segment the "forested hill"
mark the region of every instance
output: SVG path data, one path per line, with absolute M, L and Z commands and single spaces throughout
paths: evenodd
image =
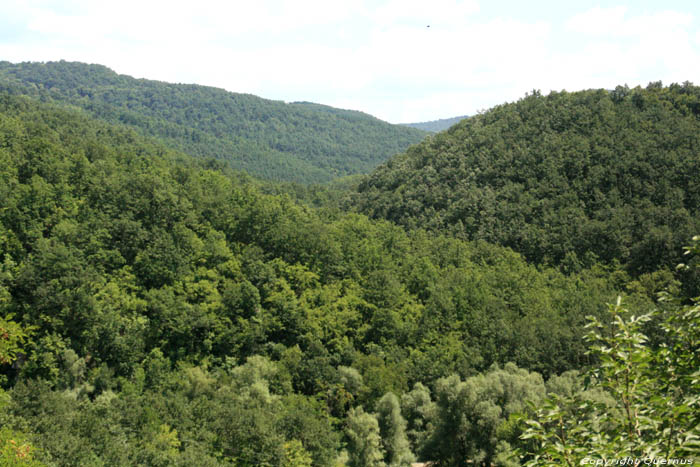
M 120 75 L 103 66 L 60 61 L 45 63 L 19 63 L 0 62 L 0 89 L 80 107 L 93 116 L 108 122 L 126 124 L 146 135 L 158 137 L 169 146 L 192 155 L 226 160 L 235 168 L 266 179 L 304 182 L 320 182 L 355 173 L 367 173 L 393 155 L 422 140 L 426 133 L 419 130 L 387 123 L 365 114 L 306 103 L 290 104 L 198 85 L 172 84 Z
M 461 116 L 444 119 L 440 119 L 431 121 L 415 123 L 406 123 L 402 125 L 430 132 L 438 132 L 446 130 L 455 124 L 468 117 L 469 116 Z
M 507 248 L 412 231 L 358 214 L 309 209 L 283 196 L 265 195 L 243 177 L 226 170 L 211 169 L 127 128 L 88 118 L 84 113 L 18 96 L 0 94 L 0 411 L 0 460 L 9 465 L 209 466 L 226 465 L 367 465 L 367 456 L 390 465 L 404 465 L 414 458 L 456 465 L 468 458 L 491 460 L 511 454 L 522 431 L 511 415 L 528 410 L 525 399 L 540 400 L 546 392 L 543 378 L 586 365 L 585 315 L 604 316 L 605 304 L 627 289 L 632 303 L 648 309 L 648 295 L 669 282 L 629 284 L 622 273 L 597 266 L 568 277 L 557 270 L 532 266 Z M 573 373 L 554 383 L 554 391 L 572 392 L 582 387 Z
M 446 132 L 430 138 L 384 164 L 360 185 L 355 202 L 359 210 L 375 218 L 386 218 L 408 227 L 423 227 L 469 239 L 480 239 L 511 247 L 533 262 L 559 264 L 571 271 L 599 260 L 609 264 L 620 261 L 634 274 L 676 265 L 686 240 L 700 229 L 700 88 L 688 83 L 666 87 L 654 82 L 645 89 L 618 87 L 614 90 L 591 90 L 573 93 L 557 92 L 544 96 L 536 92 L 515 103 L 502 105 L 463 121 Z

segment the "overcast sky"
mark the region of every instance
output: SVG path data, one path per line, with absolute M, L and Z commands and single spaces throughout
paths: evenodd
M 665 83 L 690 81 L 700 85 L 700 2 L 635 0 L 612 2 L 441 0 L 269 0 L 225 1 L 131 0 L 109 1 L 81 0 L 3 0 L 0 6 L 0 59 L 13 62 L 64 60 L 103 64 L 118 72 L 141 78 L 208 85 L 289 102 L 303 100 L 363 111 L 393 123 L 423 121 L 475 113 L 501 103 L 516 100 L 535 88 L 542 91 L 611 88 L 618 84 L 642 85 L 659 80 Z

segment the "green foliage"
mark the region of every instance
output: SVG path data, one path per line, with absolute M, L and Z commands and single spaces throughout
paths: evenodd
M 0 318 L 0 364 L 11 364 L 16 358 L 18 353 L 23 350 L 23 346 L 28 338 L 28 330 L 22 327 L 12 320 L 12 314 Z
M 528 465 L 578 465 L 588 459 L 607 461 L 628 457 L 635 459 L 697 459 L 700 453 L 700 376 L 697 350 L 700 346 L 700 301 L 696 298 L 690 306 L 669 299 L 662 311 L 656 310 L 640 316 L 630 315 L 618 299 L 616 305 L 610 306 L 611 324 L 606 325 L 591 317 L 590 331 L 586 338 L 598 363 L 588 372 L 589 386 L 609 396 L 605 401 L 593 400 L 581 392 L 550 398 L 531 420 L 526 421 L 528 427 L 521 439 L 531 441 Z M 652 346 L 643 331 L 645 324 L 656 318 L 662 318 L 660 327 L 663 334 L 658 345 Z M 693 245 L 687 249 L 688 253 L 699 253 L 700 238 L 695 237 Z
M 590 364 L 582 340 L 585 315 L 601 316 L 618 288 L 627 286 L 630 278 L 620 270 L 594 265 L 566 275 L 554 269 L 529 265 L 515 252 L 490 244 L 437 236 L 331 208 L 317 209 L 225 168 L 193 160 L 131 130 L 87 118 L 84 114 L 22 97 L 0 94 L 0 189 L 4 197 L 0 215 L 0 303 L 3 315 L 32 335 L 12 347 L 26 354 L 13 365 L 0 366 L 0 381 L 7 390 L 0 425 L 27 435 L 40 461 L 50 465 L 272 465 L 291 464 L 335 465 L 344 446 L 350 463 L 406 464 L 412 451 L 422 459 L 450 459 L 453 454 L 435 435 L 442 432 L 465 452 L 504 464 L 517 431 L 508 418 L 512 408 L 486 392 L 510 393 L 495 380 L 501 378 L 515 388 L 535 370 L 547 376 Z M 650 306 L 650 292 L 674 279 L 661 272 L 630 284 L 633 303 Z M 484 407 L 449 398 L 454 391 L 484 398 Z M 447 415 L 464 411 L 471 427 L 453 428 Z M 495 370 L 482 379 L 474 375 L 512 360 L 521 370 Z M 460 433 L 470 433 L 483 447 L 462 439 Z
M 234 168 L 269 179 L 305 182 L 324 182 L 340 176 L 368 172 L 389 157 L 420 141 L 425 135 L 424 131 L 386 123 L 363 113 L 308 103 L 285 103 L 198 85 L 173 84 L 139 79 L 117 74 L 104 66 L 62 62 L 12 64 L 0 61 L 0 90 L 32 96 L 83 109 L 88 114 L 107 122 L 122 124 L 138 130 L 142 134 L 157 137 L 170 147 L 198 157 L 223 159 Z
M 10 283 L 13 277 L 12 273 L 16 265 L 7 257 L 4 262 L 0 267 L 0 365 L 5 365 L 13 363 L 17 357 L 18 353 L 22 352 L 27 341 L 33 329 L 32 327 L 24 327 L 12 320 L 14 316 L 6 311 L 10 308 L 12 298 L 6 284 Z
M 34 467 L 42 467 L 44 464 L 35 459 L 36 453 L 36 449 L 27 439 L 23 434 L 13 431 L 3 426 L 0 430 L 0 467 L 15 467 L 19 466 Z
M 502 105 L 467 119 L 387 162 L 361 183 L 352 204 L 371 217 L 388 219 L 410 228 L 427 228 L 474 240 L 479 239 L 513 248 L 532 262 L 558 265 L 568 272 L 577 272 L 599 261 L 609 264 L 620 262 L 633 276 L 675 266 L 684 241 L 700 229 L 700 191 L 694 175 L 700 170 L 697 154 L 700 135 L 700 88 L 687 83 L 665 87 L 651 85 L 646 89 L 589 90 L 574 93 L 554 92 L 544 97 L 537 91 L 515 103 Z
M 435 429 L 423 450 L 425 457 L 452 465 L 465 466 L 471 463 L 481 464 L 514 465 L 511 444 L 517 441 L 518 429 L 514 416 L 525 411 L 527 401 L 540 401 L 545 395 L 544 382 L 539 374 L 520 369 L 510 362 L 502 369 L 495 366 L 487 373 L 471 377 L 463 381 L 455 375 L 437 381 L 435 395 L 437 411 L 435 421 Z
M 293 440 L 284 444 L 285 456 L 281 467 L 312 467 L 312 458 L 305 450 L 301 442 L 297 440 Z
M 410 465 L 415 458 L 410 449 L 409 441 L 406 432 L 406 422 L 402 415 L 398 397 L 392 393 L 387 393 L 377 402 L 377 415 L 385 456 L 385 463 L 389 466 L 403 466 Z
M 437 420 L 437 405 L 431 398 L 430 390 L 421 383 L 416 383 L 411 391 L 404 393 L 401 397 L 401 405 L 402 413 L 406 420 L 407 424 L 407 436 L 416 453 L 420 454 L 426 449 L 430 437 L 435 429 L 434 424 Z
M 382 467 L 386 465 L 383 460 L 384 458 L 384 452 L 381 445 L 381 439 L 379 426 L 376 415 L 364 412 L 362 408 L 357 409 L 353 409 L 349 412 L 347 421 L 346 432 L 348 439 L 349 460 L 348 465 L 351 467 Z

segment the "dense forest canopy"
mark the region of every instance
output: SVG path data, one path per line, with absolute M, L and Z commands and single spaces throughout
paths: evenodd
M 78 107 L 103 121 L 125 124 L 146 135 L 157 137 L 166 145 L 198 157 L 223 159 L 233 167 L 267 179 L 303 182 L 324 182 L 340 176 L 368 172 L 391 156 L 422 140 L 426 133 L 420 130 L 387 123 L 363 113 L 308 103 L 285 103 L 198 85 L 174 84 L 135 78 L 118 74 L 104 66 L 62 61 L 43 63 L 28 62 L 16 64 L 0 61 L 0 89 Z
M 41 85 L 32 99 L 26 92 L 0 92 L 0 465 L 63 466 L 404 466 L 417 459 L 451 465 L 578 465 L 586 452 L 603 457 L 618 454 L 698 457 L 700 305 L 683 291 L 680 282 L 696 268 L 691 254 L 677 272 L 655 255 L 636 267 L 628 255 L 578 252 L 553 228 L 551 258 L 535 257 L 531 263 L 498 235 L 508 213 L 532 210 L 534 194 L 520 193 L 505 210 L 480 210 L 487 234 L 467 239 L 465 223 L 457 230 L 431 200 L 424 211 L 412 199 L 413 218 L 396 216 L 405 226 L 344 210 L 335 189 L 355 186 L 357 178 L 345 178 L 328 188 L 259 181 L 213 158 L 193 157 L 129 124 L 107 122 L 83 108 L 67 106 L 59 94 Z M 558 166 L 574 163 L 560 153 L 528 152 L 536 137 L 519 152 L 531 165 L 499 160 L 491 144 L 505 152 L 527 132 L 518 125 L 539 120 L 511 113 L 521 105 L 549 116 L 558 99 L 572 99 L 570 107 L 590 117 L 575 100 L 587 97 L 591 108 L 623 106 L 638 91 L 651 108 L 667 109 L 649 122 L 631 113 L 629 127 L 646 127 L 625 140 L 658 176 L 658 186 L 622 152 L 615 185 L 605 173 L 618 165 L 580 163 L 591 174 L 599 173 L 600 193 L 618 192 L 610 212 L 624 234 L 630 214 L 654 222 L 671 207 L 683 229 L 697 228 L 697 175 L 695 87 L 616 90 L 622 96 L 613 100 L 604 92 L 534 96 L 466 121 L 395 159 L 364 182 L 356 202 L 376 216 L 390 212 L 379 182 L 395 175 L 395 196 L 402 196 L 409 180 L 428 180 L 447 210 L 451 194 L 442 184 L 458 189 L 466 160 L 479 163 L 468 183 L 490 181 L 494 197 L 511 163 L 520 168 L 521 186 L 536 189 L 535 174 L 557 204 L 549 207 L 547 223 L 555 219 L 563 202 L 555 188 L 572 185 L 571 193 L 585 193 L 577 178 L 547 188 Z M 582 122 L 578 130 L 560 134 L 544 126 L 546 139 L 569 136 L 580 146 L 605 148 L 604 129 L 589 130 Z M 683 230 L 670 235 L 691 253 L 700 255 L 700 239 L 680 238 Z M 532 214 L 518 226 L 543 235 L 549 233 Z M 635 206 L 619 190 L 627 184 L 641 190 Z M 299 102 L 297 108 L 333 114 L 345 111 Z M 620 373 L 639 382 L 631 388 L 620 383 Z M 476 156 L 461 152 L 464 143 L 479 148 Z M 631 253 L 644 242 L 625 237 Z M 121 78 L 105 69 L 102 84 Z M 680 95 L 687 95 L 687 113 L 679 111 Z M 687 127 L 676 134 L 666 119 Z M 448 164 L 458 164 L 448 180 Z M 195 96 L 209 88 L 192 87 Z
M 553 92 L 545 97 L 536 91 L 516 103 L 504 104 L 466 120 L 412 148 L 378 168 L 361 185 L 354 201 L 359 210 L 375 218 L 385 218 L 410 228 L 419 227 L 452 234 L 465 239 L 478 239 L 511 247 L 534 263 L 563 265 L 566 270 L 576 270 L 597 261 L 623 263 L 631 274 L 650 272 L 662 267 L 674 267 L 687 240 L 700 230 L 700 156 L 700 88 L 687 83 L 665 87 L 653 82 L 646 89 L 619 87 L 612 91 Z

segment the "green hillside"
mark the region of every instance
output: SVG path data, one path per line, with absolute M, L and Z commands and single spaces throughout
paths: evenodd
M 675 266 L 688 239 L 700 229 L 700 88 L 689 84 L 665 86 L 653 82 L 646 89 L 619 87 L 612 91 L 554 92 L 545 97 L 536 92 L 514 103 L 502 105 L 470 118 L 391 159 L 360 184 L 354 203 L 358 209 L 374 218 L 385 218 L 410 228 L 425 228 L 472 240 L 483 240 L 513 248 L 534 263 L 560 265 L 569 272 L 600 261 L 610 265 L 620 261 L 633 275 Z
M 307 103 L 287 104 L 205 86 L 167 83 L 134 78 L 118 74 L 103 66 L 60 61 L 45 63 L 19 63 L 0 62 L 0 89 L 78 107 L 106 122 L 126 124 L 145 135 L 157 137 L 170 147 L 198 157 L 211 157 L 228 161 L 232 167 L 266 179 L 305 182 L 324 182 L 334 178 L 357 173 L 367 173 L 393 155 L 422 140 L 426 133 L 418 130 L 384 122 L 366 114 Z
M 187 157 L 131 130 L 86 117 L 84 113 L 18 96 L 0 94 L 0 395 L 0 459 L 8 465 L 242 465 L 368 465 L 402 465 L 415 458 L 459 465 L 466 459 L 508 459 L 524 428 L 516 422 L 515 413 L 529 413 L 525 400 L 541 400 L 549 388 L 566 395 L 584 387 L 575 374 L 556 375 L 591 364 L 583 338 L 586 315 L 606 321 L 605 306 L 622 290 L 629 304 L 648 310 L 652 293 L 674 281 L 662 274 L 631 282 L 622 271 L 596 265 L 569 276 L 550 268 L 532 266 L 508 248 L 404 229 L 390 223 L 332 209 L 314 209 L 291 200 L 289 196 L 264 194 L 248 177 Z
M 406 123 L 401 125 L 409 127 L 416 128 L 424 131 L 431 132 L 438 132 L 446 130 L 452 126 L 465 119 L 469 116 L 459 116 L 450 118 L 416 123 Z

